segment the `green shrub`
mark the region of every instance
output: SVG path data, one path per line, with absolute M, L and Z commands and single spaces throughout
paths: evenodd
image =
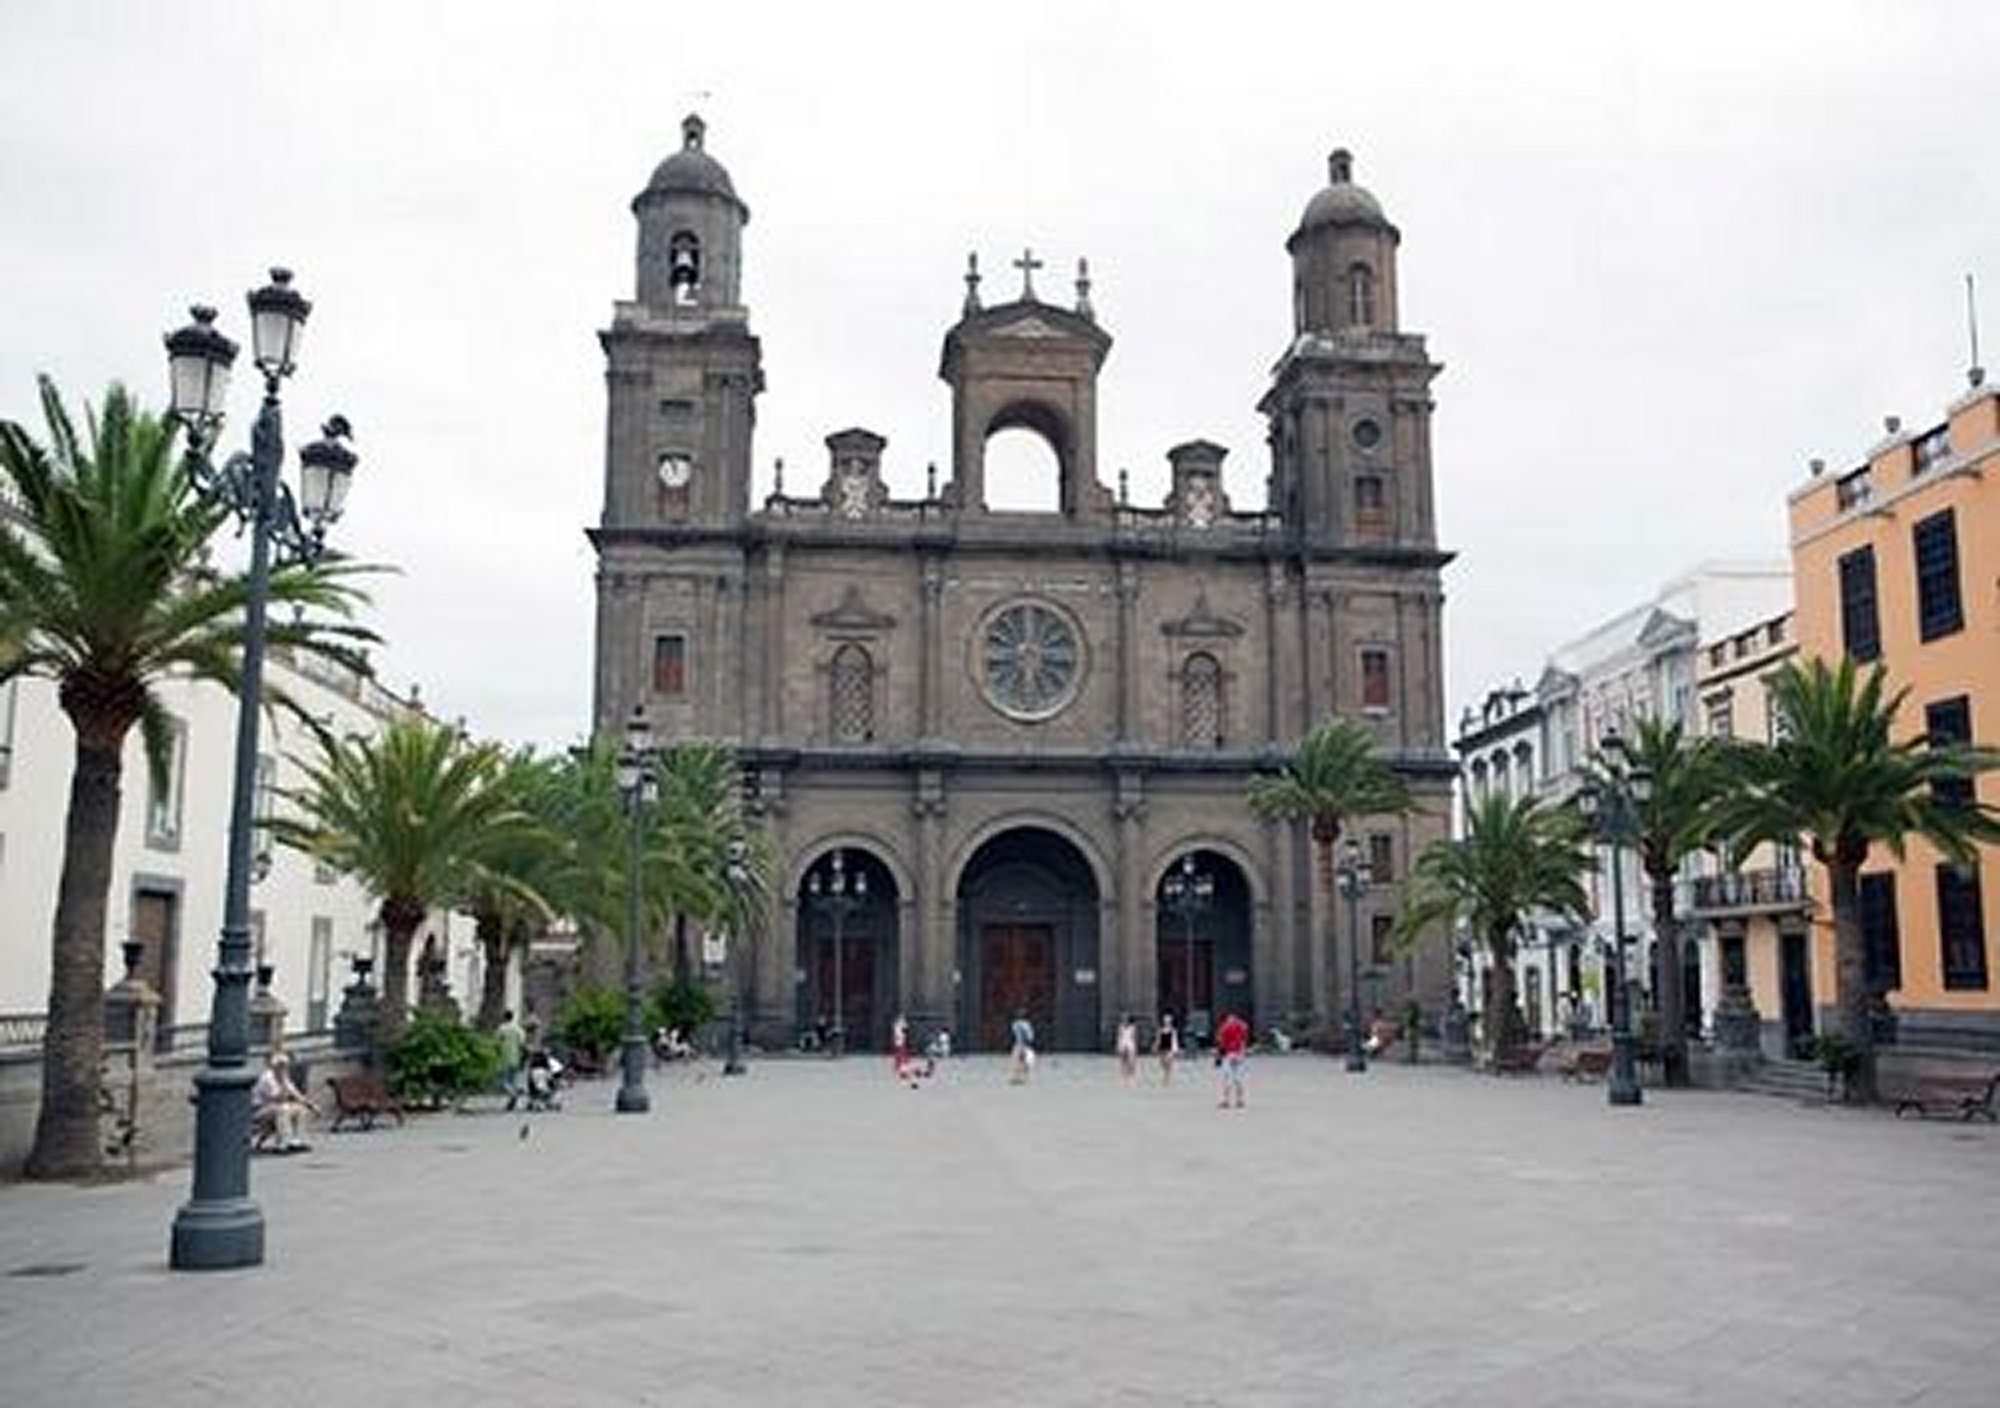
M 706 985 L 688 981 L 666 983 L 655 987 L 648 997 L 646 1008 L 646 1019 L 650 1030 L 676 1028 L 690 1040 L 716 1017 L 716 1005 Z
M 493 1035 L 465 1026 L 448 1014 L 420 1009 L 410 1020 L 386 1052 L 386 1080 L 399 1099 L 436 1107 L 494 1087 L 501 1071 L 500 1045 Z
M 580 1055 L 590 1064 L 600 1064 L 606 1054 L 618 1046 L 622 1038 L 625 1019 L 625 1001 L 622 994 L 609 987 L 579 987 L 569 998 L 558 1017 L 557 1030 L 562 1040 L 572 1053 Z

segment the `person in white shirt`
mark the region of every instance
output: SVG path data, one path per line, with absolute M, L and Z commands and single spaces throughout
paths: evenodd
M 258 1078 L 252 1092 L 253 1128 L 259 1132 L 260 1140 L 266 1132 L 274 1139 L 278 1151 L 287 1153 L 305 1150 L 309 1147 L 300 1137 L 301 1121 L 307 1112 L 316 1112 L 317 1108 L 290 1079 L 288 1055 L 282 1050 L 272 1052 L 265 1069 Z

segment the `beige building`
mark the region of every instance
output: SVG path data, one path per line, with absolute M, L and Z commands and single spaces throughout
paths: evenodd
M 1445 829 L 1453 768 L 1444 746 L 1440 669 L 1441 592 L 1430 457 L 1433 361 L 1398 318 L 1398 232 L 1340 154 L 1289 237 L 1295 326 L 1260 405 L 1270 425 L 1267 504 L 1233 505 L 1223 485 L 1224 447 L 1195 437 L 1166 449 L 1172 487 L 1163 504 L 1143 507 L 1102 479 L 1096 445 L 1097 377 L 1114 341 L 1095 317 L 1084 267 L 1060 303 L 1036 290 L 1039 260 L 1016 260 L 1019 291 L 994 301 L 972 267 L 937 367 L 951 394 L 953 459 L 913 498 L 891 493 L 887 437 L 862 427 L 835 431 L 819 486 L 751 503 L 752 442 L 762 356 L 743 294 L 747 209 L 693 118 L 638 198 L 637 288 L 606 329 L 608 428 L 597 581 L 596 727 L 614 731 L 641 704 L 660 735 L 719 739 L 741 749 L 783 864 L 772 914 L 749 963 L 753 1020 L 768 1040 L 831 1016 L 857 1046 L 881 1043 L 896 1010 L 985 1047 L 1022 1011 L 1058 1046 L 1100 1047 L 1120 1012 L 1174 1012 L 1199 1024 L 1230 1007 L 1264 1025 L 1321 1020 L 1338 1005 L 1344 968 L 1299 829 L 1259 824 L 1243 804 L 1245 784 L 1315 724 L 1336 714 L 1364 722 L 1428 806 L 1416 819 L 1359 824 L 1380 864 L 1358 919 L 1371 1004 L 1389 1008 L 1411 989 L 1433 1007 L 1446 998 L 1448 959 L 1440 944 L 1414 965 L 1388 961 L 1394 883 L 1413 851 Z M 986 459 L 994 437 L 1024 429 L 1045 443 L 1057 482 L 1049 513 L 994 509 Z M 837 855 L 867 896 L 837 913 L 811 890 Z M 1210 881 L 1206 906 L 1177 912 L 1167 897 L 1184 861 Z

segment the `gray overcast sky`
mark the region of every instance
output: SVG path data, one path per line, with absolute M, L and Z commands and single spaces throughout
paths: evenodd
M 1450 568 L 1447 637 L 1453 709 L 1703 558 L 1783 555 L 1785 497 L 1812 455 L 1857 462 L 1889 412 L 1928 425 L 1964 384 L 1963 274 L 1979 276 L 2000 345 L 2000 111 L 1992 87 L 2000 4 L 1854 3 L 1625 5 L 1015 4 L 250 4 L 0 0 L 0 414 L 34 421 L 33 374 L 52 372 L 75 402 L 120 377 L 157 404 L 165 394 L 160 335 L 200 296 L 242 334 L 241 293 L 282 261 L 317 305 L 288 411 L 295 444 L 333 408 L 355 420 L 364 458 L 340 545 L 403 570 L 378 591 L 384 677 L 491 736 L 559 746 L 582 733 L 588 713 L 592 559 L 581 530 L 598 513 L 604 409 L 597 332 L 633 284 L 630 202 L 695 107 L 751 210 L 744 285 L 770 379 L 758 426 L 759 494 L 783 455 L 794 492 L 818 486 L 826 432 L 859 423 L 888 436 L 887 471 L 897 493 L 919 493 L 926 461 L 948 462 L 949 404 L 934 369 L 968 249 L 981 251 L 995 298 L 1015 289 L 1006 262 L 1026 243 L 1046 258 L 1045 297 L 1088 255 L 1100 320 L 1117 339 L 1100 388 L 1100 462 L 1130 468 L 1136 501 L 1159 501 L 1167 447 L 1198 434 L 1226 443 L 1236 505 L 1258 505 L 1266 466 L 1255 402 L 1289 331 L 1287 236 L 1340 144 L 1402 230 L 1403 317 L 1448 368 L 1437 386 L 1436 481 Z M 239 385 L 232 444 L 253 405 Z

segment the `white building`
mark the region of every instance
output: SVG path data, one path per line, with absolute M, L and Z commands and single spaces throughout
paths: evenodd
M 1513 689 L 1494 691 L 1481 711 L 1466 711 L 1456 743 L 1468 796 L 1496 788 L 1556 798 L 1571 796 L 1599 741 L 1612 730 L 1628 736 L 1640 718 L 1681 721 L 1690 737 L 1704 731 L 1697 689 L 1703 643 L 1731 637 L 1789 611 L 1792 597 L 1791 569 L 1784 563 L 1707 563 L 1665 584 L 1656 594 L 1548 654 L 1531 697 Z M 1568 1010 L 1600 1023 L 1606 1015 L 1606 959 L 1614 930 L 1612 874 L 1603 863 L 1589 881 L 1596 920 L 1585 930 L 1540 920 L 1531 923 L 1517 958 L 1525 1012 L 1531 1028 L 1551 1032 Z M 1648 882 L 1630 849 L 1620 848 L 1626 933 L 1633 938 L 1634 978 L 1648 982 L 1653 944 Z M 1714 983 L 1696 978 L 1694 945 L 1688 945 L 1689 993 L 1713 996 Z M 1531 788 L 1519 776 L 1524 761 L 1535 770 Z
M 141 943 L 139 970 L 162 995 L 161 1044 L 171 1044 L 174 1030 L 207 1023 L 222 905 L 237 708 L 236 697 L 213 685 L 170 679 L 157 692 L 176 723 L 176 743 L 167 787 L 152 787 L 137 730 L 127 742 L 106 937 L 106 983 L 124 974 L 123 942 Z M 64 828 L 75 740 L 50 680 L 26 679 L 0 686 L 0 1014 L 25 1019 L 12 1024 L 17 1041 L 47 1008 L 52 923 L 64 848 Z M 287 1027 L 297 1033 L 330 1025 L 353 954 L 380 956 L 374 901 L 360 886 L 287 849 L 274 848 L 251 896 L 256 961 L 273 969 L 272 992 L 288 1007 Z M 266 680 L 339 734 L 373 734 L 389 720 L 419 707 L 344 668 L 273 647 L 268 659 Z M 269 710 L 261 726 L 259 811 L 279 804 L 276 792 L 302 781 L 295 755 L 312 756 L 314 743 L 304 724 L 280 710 Z M 452 933 L 440 931 L 437 940 L 454 959 L 453 982 L 478 976 L 466 954 L 450 949 Z

